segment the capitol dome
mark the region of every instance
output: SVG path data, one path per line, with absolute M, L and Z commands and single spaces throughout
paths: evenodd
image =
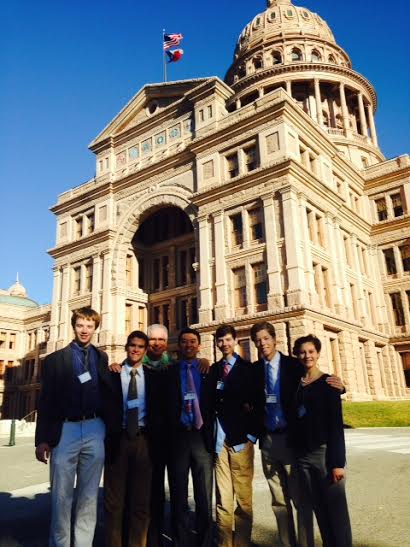
M 379 150 L 374 120 L 377 103 L 376 94 L 370 82 L 360 74 L 354 71 L 348 54 L 338 45 L 328 24 L 317 14 L 305 8 L 293 5 L 292 0 L 267 0 L 267 7 L 265 11 L 256 15 L 245 27 L 239 37 L 235 48 L 233 62 L 225 77 L 225 82 L 235 91 L 227 106 L 229 111 L 234 111 L 279 88 L 285 89 L 306 113 L 324 129 L 344 153 L 349 156 L 347 148 L 359 146 L 362 151 L 363 167 L 383 160 L 383 156 Z

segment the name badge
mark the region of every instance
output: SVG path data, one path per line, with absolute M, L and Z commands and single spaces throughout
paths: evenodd
M 277 402 L 277 396 L 274 394 L 267 394 L 266 397 L 266 403 L 271 404 L 276 404 Z
M 306 406 L 302 405 L 298 408 L 297 413 L 299 418 L 301 418 L 306 415 L 307 412 L 305 407 Z
M 224 382 L 222 381 L 218 381 L 217 384 L 216 388 L 218 389 L 216 390 L 223 390 L 224 388 Z
M 82 384 L 92 380 L 90 373 L 88 371 L 83 373 L 79 375 L 78 374 L 78 378 L 81 383 Z
M 187 392 L 184 397 L 184 401 L 191 401 L 196 399 L 196 396 L 194 392 Z
M 141 404 L 138 398 L 136 399 L 128 400 L 127 403 L 127 408 L 130 409 L 138 408 L 140 405 Z

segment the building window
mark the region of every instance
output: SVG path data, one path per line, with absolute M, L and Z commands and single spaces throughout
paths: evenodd
M 208 111 L 208 118 L 212 118 L 213 116 L 213 109 L 212 105 L 209 105 L 207 109 Z
M 144 290 L 145 286 L 145 263 L 143 258 L 139 258 L 138 261 L 138 285 L 140 289 Z
M 6 344 L 6 336 L 7 336 L 6 332 L 0 332 L 0 348 L 3 349 L 5 348 Z
M 176 305 L 177 309 L 177 315 L 176 313 L 177 319 L 177 329 L 181 329 L 186 327 L 188 326 L 187 307 L 187 300 L 185 299 L 177 299 Z
M 262 212 L 261 208 L 255 208 L 257 209 L 252 209 L 248 211 L 250 234 L 251 241 L 259 241 L 263 239 L 263 229 Z
M 395 193 L 390 196 L 392 203 L 392 205 L 395 218 L 396 217 L 402 216 L 404 212 L 403 209 L 403 205 L 400 193 Z
M 10 350 L 15 350 L 16 348 L 16 334 L 14 333 L 10 333 L 9 337 L 9 341 L 8 348 Z
M 89 262 L 85 264 L 85 289 L 88 293 L 92 291 L 93 273 L 93 266 L 92 262 Z
M 90 213 L 86 215 L 87 225 L 87 235 L 93 234 L 95 226 L 95 222 L 94 213 Z
M 235 269 L 232 271 L 234 280 L 234 302 L 236 310 L 246 308 L 247 304 L 246 283 L 245 267 Z
M 229 178 L 233 178 L 239 175 L 239 171 L 238 156 L 236 152 L 226 157 L 228 176 Z
M 333 55 L 329 55 L 328 60 L 329 63 L 336 64 L 336 61 L 334 56 Z
M 280 52 L 276 51 L 275 50 L 272 54 L 272 61 L 273 65 L 280 64 L 282 64 L 282 56 Z
M 76 239 L 78 239 L 82 237 L 83 233 L 83 217 L 78 217 L 75 221 L 75 235 Z
M 239 213 L 232 216 L 231 219 L 232 230 L 231 235 L 232 245 L 234 246 L 238 246 L 242 245 L 243 241 L 243 230 L 242 215 L 243 214 Z
M 162 285 L 163 289 L 168 288 L 169 284 L 169 259 L 168 255 L 166 255 L 161 257 L 162 269 Z
M 187 251 L 182 249 L 179 253 L 178 267 L 177 278 L 179 281 L 179 285 L 185 285 L 187 282 Z
M 410 389 L 410 352 L 402 352 L 404 353 L 400 353 L 402 360 L 403 367 L 406 383 L 406 387 Z
M 188 276 L 188 280 L 191 284 L 196 282 L 196 273 L 193 266 L 194 265 L 196 261 L 195 253 L 195 249 L 196 248 L 192 247 L 189 250 L 189 255 Z
M 397 273 L 397 271 L 395 259 L 394 252 L 393 248 L 383 249 L 383 252 L 386 266 L 386 270 L 388 275 L 393 275 Z
M 291 56 L 291 60 L 295 62 L 296 61 L 301 61 L 302 59 L 302 53 L 299 49 L 295 48 L 292 51 Z
M 321 61 L 321 56 L 320 54 L 317 50 L 313 50 L 311 54 L 311 61 L 313 62 L 317 62 Z
M 264 306 L 267 302 L 267 286 L 266 269 L 265 264 L 259 263 L 252 265 L 254 280 L 255 302 L 257 306 Z M 257 311 L 262 311 L 258 309 Z
M 395 324 L 397 326 L 405 326 L 404 312 L 401 299 L 401 296 L 399 292 L 394 292 L 396 293 L 390 293 L 392 308 Z
M 401 255 L 403 268 L 404 272 L 410 272 L 410 245 L 405 245 L 400 247 L 400 251 Z
M 245 164 L 245 168 L 247 172 L 249 172 L 257 168 L 257 161 L 256 146 L 253 146 L 248 148 L 244 149 Z
M 198 323 L 199 318 L 198 315 L 198 308 L 197 299 L 198 298 L 194 297 L 191 299 L 190 308 L 190 323 L 193 324 Z
M 81 286 L 81 266 L 78 266 L 73 268 L 73 294 L 76 295 L 80 294 Z
M 133 275 L 133 265 L 132 263 L 133 259 L 132 255 L 127 255 L 126 258 L 126 269 L 125 273 L 126 279 L 126 286 L 130 288 L 133 284 L 132 273 Z
M 162 323 L 168 330 L 169 328 L 169 304 L 164 304 L 162 307 L 163 316 L 162 319 Z
M 237 349 L 238 347 L 238 353 L 244 360 L 251 361 L 251 349 L 250 342 L 249 338 L 238 339 L 238 344 Z
M 380 198 L 376 200 L 375 201 L 376 205 L 377 215 L 379 221 L 382 221 L 387 219 L 387 207 L 385 198 Z
M 159 290 L 160 288 L 160 260 L 161 259 L 157 258 L 153 260 L 153 289 L 155 290 Z

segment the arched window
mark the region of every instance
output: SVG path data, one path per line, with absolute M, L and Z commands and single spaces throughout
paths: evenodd
M 282 64 L 282 56 L 280 52 L 278 51 L 274 51 L 272 54 L 272 64 L 274 65 L 278 64 Z
M 244 65 L 240 65 L 238 69 L 238 76 L 241 78 L 246 76 L 246 69 Z
M 294 62 L 301 61 L 302 59 L 302 53 L 299 49 L 295 48 L 292 51 L 291 56 L 291 60 Z
M 317 50 L 313 50 L 311 54 L 311 61 L 314 62 L 320 62 L 321 60 L 321 55 Z
M 336 64 L 336 62 L 335 57 L 331 54 L 330 56 L 329 54 L 328 61 L 330 63 Z
M 253 65 L 255 70 L 261 69 L 263 66 L 262 58 L 260 57 L 255 57 L 253 60 Z
M 268 19 L 272 22 L 276 19 L 276 12 L 274 11 L 270 11 L 268 15 Z

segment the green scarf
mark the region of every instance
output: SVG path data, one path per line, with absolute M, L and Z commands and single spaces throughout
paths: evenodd
M 147 354 L 144 356 L 143 360 L 143 364 L 149 367 L 150 368 L 157 370 L 164 370 L 172 363 L 172 359 L 170 357 L 167 352 L 164 352 L 161 357 L 159 361 L 154 362 L 149 358 Z

